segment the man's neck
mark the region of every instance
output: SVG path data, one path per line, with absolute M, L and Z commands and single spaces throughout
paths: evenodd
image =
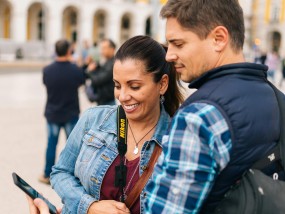
M 65 56 L 61 56 L 63 57 L 56 57 L 56 61 L 60 62 L 64 62 L 69 61 L 69 57 Z
M 245 62 L 245 59 L 242 51 L 238 52 L 240 53 L 235 53 L 232 51 L 226 51 L 220 54 L 222 55 L 220 56 L 218 61 L 217 62 L 215 67 L 223 66 L 224 65 L 229 64 L 240 63 Z

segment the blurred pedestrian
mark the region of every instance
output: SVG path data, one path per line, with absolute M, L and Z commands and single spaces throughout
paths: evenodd
M 274 83 L 275 81 L 275 74 L 278 69 L 280 65 L 280 58 L 277 52 L 278 51 L 271 51 L 273 52 L 269 52 L 267 55 L 265 63 L 268 67 L 268 71 L 267 73 L 270 80 Z
M 260 58 L 260 62 L 261 64 L 265 64 L 265 63 L 267 57 L 267 53 L 264 51 L 262 51 Z
M 47 122 L 48 140 L 46 154 L 46 158 L 44 174 L 39 177 L 39 181 L 48 184 L 52 166 L 54 165 L 56 154 L 56 148 L 58 141 L 59 133 L 61 128 L 65 129 L 66 137 L 68 137 L 79 117 L 79 106 L 78 89 L 85 81 L 84 73 L 74 64 L 70 62 L 71 48 L 70 44 L 67 40 L 63 40 L 56 41 L 55 48 L 57 56 L 55 61 L 43 69 L 43 82 L 46 88 L 47 94 L 47 100 L 45 108 L 45 115 Z
M 78 64 L 81 68 L 85 63 L 87 60 L 88 62 L 88 57 L 90 49 L 90 46 L 88 40 L 84 40 L 83 43 L 83 44 L 80 57 L 80 62 Z
M 92 61 L 96 63 L 96 64 L 100 64 L 101 60 L 100 58 L 101 56 L 99 47 L 95 41 L 93 45 L 89 50 L 88 55 L 89 56 L 91 60 L 89 61 Z
M 87 70 L 87 74 L 91 80 L 91 84 L 92 88 L 91 88 L 95 94 L 96 98 L 92 101 L 96 101 L 98 105 L 114 105 L 115 103 L 114 90 L 113 73 L 114 57 L 116 46 L 114 42 L 112 40 L 108 39 L 103 39 L 100 43 L 100 53 L 102 58 L 104 58 L 105 62 L 101 65 L 97 64 L 99 63 L 94 61 L 88 65 Z
M 282 87 L 283 80 L 285 79 L 285 57 L 284 57 L 281 64 L 282 74 L 282 76 L 280 80 L 279 86 Z

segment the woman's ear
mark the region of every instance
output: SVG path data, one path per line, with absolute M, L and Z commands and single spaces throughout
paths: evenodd
M 169 82 L 169 76 L 166 74 L 164 74 L 161 79 L 159 83 L 160 85 L 160 94 L 163 95 L 164 95 L 167 90 Z
M 221 52 L 225 49 L 228 44 L 229 40 L 229 34 L 227 29 L 223 26 L 217 26 L 216 28 L 211 31 L 211 33 L 210 33 L 212 38 L 214 50 L 217 52 Z

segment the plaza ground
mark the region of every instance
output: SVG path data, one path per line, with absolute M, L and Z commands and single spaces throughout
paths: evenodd
M 41 64 L 34 64 L 33 66 L 17 65 L 15 66 L 6 64 L 5 66 L 0 66 L 0 199 L 0 213 L 15 214 L 28 214 L 28 205 L 24 193 L 13 184 L 11 172 L 16 172 L 32 186 L 39 191 L 54 204 L 60 207 L 61 205 L 60 199 L 50 186 L 38 182 L 38 176 L 43 173 L 44 161 L 44 157 L 46 146 L 46 128 L 45 119 L 43 113 L 46 97 L 45 89 L 42 83 Z M 84 88 L 80 88 L 80 92 L 81 110 L 83 111 L 91 106 L 84 94 Z M 58 154 L 65 144 L 65 136 L 63 131 L 59 139 Z

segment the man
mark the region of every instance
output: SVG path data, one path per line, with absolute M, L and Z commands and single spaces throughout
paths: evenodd
M 244 22 L 242 10 L 237 0 L 169 0 L 162 9 L 161 16 L 166 19 L 166 38 L 168 42 L 168 49 L 166 60 L 174 63 L 176 69 L 183 81 L 190 83 L 189 87 L 199 89 L 187 99 L 178 111 L 173 119 L 168 136 L 163 141 L 163 153 L 160 158 L 154 172 L 153 178 L 147 188 L 146 213 L 213 213 L 216 207 L 230 187 L 240 178 L 242 174 L 258 160 L 264 157 L 275 146 L 280 134 L 279 111 L 275 95 L 266 78 L 267 66 L 259 65 L 245 62 L 242 52 L 244 40 Z
M 59 40 L 55 45 L 55 49 L 57 56 L 55 62 L 47 66 L 43 70 L 43 82 L 46 87 L 47 93 L 47 101 L 45 109 L 45 116 L 47 121 L 48 139 L 48 143 L 46 153 L 46 161 L 44 175 L 40 176 L 39 181 L 44 183 L 49 184 L 49 176 L 51 172 L 51 169 L 55 162 L 56 150 L 60 129 L 64 128 L 67 138 L 78 120 L 80 110 L 79 109 L 78 89 L 85 81 L 84 73 L 74 64 L 69 61 L 71 53 L 70 43 L 66 40 Z
M 98 105 L 115 105 L 114 90 L 113 73 L 114 57 L 116 45 L 115 44 L 112 40 L 108 39 L 103 39 L 100 43 L 100 49 L 101 57 L 105 59 L 105 63 L 101 66 L 97 64 L 94 62 L 89 65 L 87 69 L 88 75 L 90 77 L 92 84 L 93 89 L 96 96 L 95 102 L 96 101 Z

